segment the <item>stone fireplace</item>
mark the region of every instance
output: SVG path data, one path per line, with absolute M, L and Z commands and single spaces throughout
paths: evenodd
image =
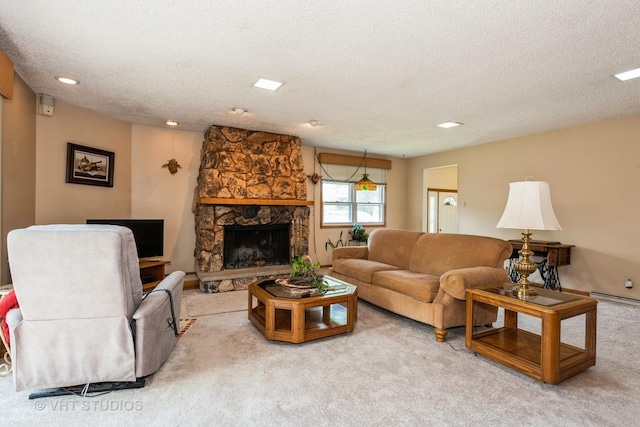
M 289 273 L 291 258 L 308 252 L 310 202 L 306 201 L 306 186 L 300 141 L 297 137 L 225 127 L 212 126 L 205 134 L 194 207 L 196 235 L 195 262 L 196 272 L 204 292 L 217 292 L 244 289 L 252 282 L 260 278 L 281 277 Z

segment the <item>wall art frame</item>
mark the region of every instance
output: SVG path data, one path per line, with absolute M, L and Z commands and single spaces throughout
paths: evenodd
M 108 187 L 113 187 L 114 163 L 115 153 L 104 150 L 67 142 L 67 149 L 66 183 L 101 186 Z

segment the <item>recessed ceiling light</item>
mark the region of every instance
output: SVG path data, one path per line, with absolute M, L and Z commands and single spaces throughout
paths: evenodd
M 179 124 L 180 123 L 174 120 L 167 120 L 166 123 L 167 125 L 172 126 L 178 126 Z
M 310 125 L 314 127 L 318 126 L 322 124 L 320 121 L 316 120 L 311 120 L 309 123 Z
M 256 87 L 268 90 L 275 91 L 282 86 L 283 83 L 271 80 L 261 78 L 253 85 Z
M 459 122 L 455 122 L 450 121 L 442 123 L 441 123 L 437 125 L 438 127 L 445 128 L 450 128 L 462 125 L 463 124 Z
M 57 80 L 62 83 L 70 85 L 78 85 L 80 82 L 74 79 L 69 78 L 65 77 L 56 76 L 56 80 Z
M 247 111 L 245 109 L 241 108 L 233 108 L 232 110 L 238 115 L 242 115 L 246 113 Z
M 640 77 L 640 68 L 635 69 L 631 70 L 621 73 L 616 74 L 613 76 L 622 81 L 626 81 L 632 79 Z

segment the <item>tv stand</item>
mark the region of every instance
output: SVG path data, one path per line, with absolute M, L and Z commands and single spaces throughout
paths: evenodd
M 139 267 L 140 275 L 143 280 L 143 292 L 147 292 L 151 290 L 165 278 L 165 266 L 170 263 L 170 261 L 154 260 L 146 260 L 144 261 L 140 261 Z

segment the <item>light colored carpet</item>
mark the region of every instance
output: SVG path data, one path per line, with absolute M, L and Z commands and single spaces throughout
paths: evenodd
M 182 306 L 186 308 L 186 314 L 193 317 L 208 315 L 225 313 L 237 311 L 246 311 L 248 306 L 248 291 L 244 290 L 218 293 L 204 293 L 199 290 L 188 290 L 183 292 L 184 296 L 182 300 L 186 303 Z
M 7 425 L 84 426 L 88 425 L 167 426 L 364 426 L 638 426 L 640 407 L 637 402 L 637 392 L 640 388 L 640 366 L 636 360 L 640 347 L 640 340 L 636 340 L 640 314 L 640 307 L 602 301 L 598 308 L 598 358 L 596 366 L 556 386 L 542 384 L 492 362 L 465 349 L 463 328 L 452 330 L 448 343 L 436 343 L 432 328 L 394 315 L 363 302 L 359 302 L 358 321 L 353 333 L 297 345 L 267 341 L 249 322 L 244 311 L 202 316 L 179 341 L 168 362 L 154 375 L 149 377 L 145 388 L 115 392 L 95 398 L 63 397 L 29 401 L 27 392 L 14 392 L 11 378 L 0 378 L 0 394 L 3 400 L 2 421 Z M 584 324 L 577 319 L 569 319 L 563 329 L 563 338 L 574 342 L 584 335 Z M 536 319 L 531 319 L 531 328 L 536 329 Z

